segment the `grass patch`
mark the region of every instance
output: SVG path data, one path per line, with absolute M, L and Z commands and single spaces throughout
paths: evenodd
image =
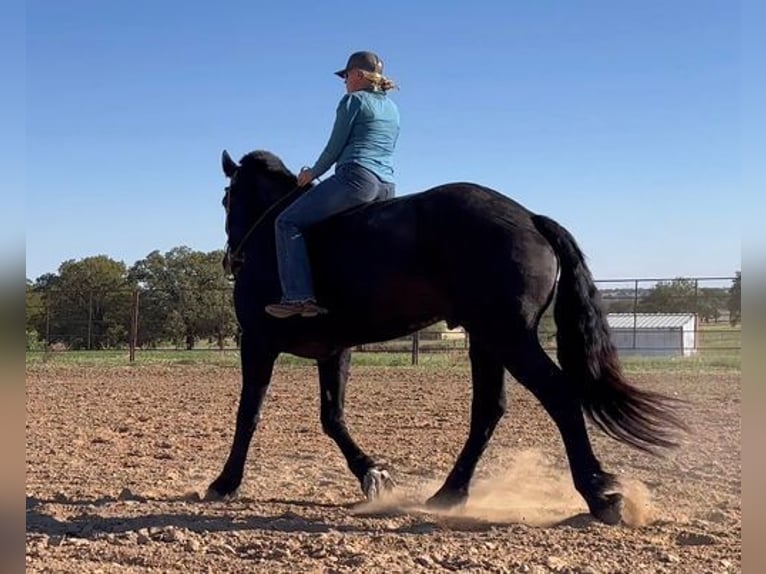
M 704 372 L 741 372 L 741 356 L 740 351 L 723 354 L 719 353 L 699 353 L 692 357 L 669 357 L 665 358 L 627 357 L 621 360 L 624 370 L 629 373 L 634 372 L 691 372 L 695 373 Z
M 130 363 L 128 351 L 76 351 L 54 352 L 26 352 L 26 369 L 31 370 L 53 366 L 72 367 L 135 367 L 164 365 L 197 366 L 213 366 L 240 368 L 239 350 L 158 350 L 137 352 L 135 362 Z M 622 359 L 622 365 L 626 372 L 741 372 L 741 351 L 711 350 L 698 352 L 694 357 L 645 357 L 627 356 Z M 411 365 L 411 352 L 353 352 L 352 357 L 352 366 L 378 367 L 402 367 L 429 369 L 469 368 L 468 351 L 461 350 L 452 352 L 420 353 L 418 366 Z M 315 361 L 284 354 L 279 357 L 277 364 L 281 366 L 313 366 Z
M 154 350 L 137 352 L 135 362 L 130 363 L 128 350 L 104 350 L 96 351 L 26 352 L 26 369 L 40 368 L 45 366 L 98 367 L 133 366 L 138 367 L 146 365 L 205 365 L 238 367 L 240 363 L 239 350 L 195 350 L 191 351 L 179 350 Z
M 741 325 L 733 326 L 726 324 L 719 323 L 717 324 L 704 324 L 699 327 L 697 333 L 697 344 L 699 349 L 704 352 L 715 350 L 740 350 L 742 346 Z

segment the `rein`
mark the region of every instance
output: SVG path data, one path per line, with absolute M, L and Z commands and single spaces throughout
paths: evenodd
M 296 185 L 292 190 L 283 196 L 266 209 L 262 215 L 253 223 L 233 251 L 227 237 L 226 247 L 223 264 L 228 279 L 232 281 L 236 280 L 236 273 L 233 268 L 233 261 L 243 262 L 244 258 L 241 257 L 241 253 L 247 241 L 257 228 L 266 218 L 270 214 L 294 194 L 302 188 Z M 227 225 L 227 236 L 228 234 L 228 219 L 230 211 L 231 201 L 231 191 L 230 186 L 226 188 L 227 206 L 226 204 Z

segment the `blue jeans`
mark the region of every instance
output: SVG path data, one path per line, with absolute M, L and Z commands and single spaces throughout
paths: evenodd
M 303 234 L 307 228 L 331 216 L 370 202 L 392 198 L 395 192 L 395 185 L 381 180 L 372 172 L 357 164 L 350 163 L 336 167 L 335 174 L 306 192 L 284 210 L 275 221 L 277 261 L 282 289 L 282 302 L 303 301 L 314 298 L 314 291 L 307 251 Z

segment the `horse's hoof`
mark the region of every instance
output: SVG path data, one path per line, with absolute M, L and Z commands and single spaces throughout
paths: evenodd
M 600 498 L 590 505 L 590 512 L 595 518 L 608 525 L 616 525 L 620 523 L 622 518 L 623 496 L 619 493 L 611 493 Z
M 427 500 L 426 505 L 429 508 L 435 510 L 448 510 L 461 505 L 465 503 L 468 497 L 468 493 L 465 491 L 461 491 L 442 488 L 434 495 Z
M 211 487 L 208 487 L 202 500 L 205 502 L 210 502 L 223 501 L 230 497 L 230 495 L 226 495 L 219 492 L 215 489 Z
M 203 499 L 205 501 L 218 501 L 231 499 L 237 494 L 237 487 L 231 484 L 229 480 L 223 479 L 220 477 L 210 484 Z
M 389 471 L 385 469 L 376 468 L 372 468 L 367 471 L 364 477 L 362 485 L 363 492 L 368 501 L 372 501 L 380 498 L 385 493 L 391 492 L 395 488 L 395 483 Z

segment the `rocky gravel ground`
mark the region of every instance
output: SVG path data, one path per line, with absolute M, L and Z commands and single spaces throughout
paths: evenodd
M 470 393 L 468 369 L 354 368 L 348 393 L 347 418 L 352 433 L 363 447 L 392 466 L 399 487 L 384 501 L 368 505 L 333 442 L 321 433 L 316 376 L 312 368 L 279 366 L 251 451 L 244 483 L 236 499 L 219 502 L 200 501 L 208 483 L 217 476 L 229 450 L 239 389 L 238 368 L 193 365 L 93 368 L 42 365 L 27 369 L 26 384 L 26 572 L 342 573 L 347 572 L 501 572 L 581 574 L 660 572 L 717 573 L 741 571 L 741 383 L 739 373 L 637 374 L 635 383 L 690 400 L 683 414 L 693 430 L 682 447 L 659 459 L 631 449 L 592 431 L 594 446 L 606 468 L 622 476 L 627 497 L 623 526 L 609 527 L 591 520 L 571 483 L 561 441 L 553 425 L 533 398 L 518 385 L 509 384 L 509 409 L 480 464 L 468 505 L 456 511 L 440 514 L 425 511 L 422 504 L 446 476 L 466 436 Z

